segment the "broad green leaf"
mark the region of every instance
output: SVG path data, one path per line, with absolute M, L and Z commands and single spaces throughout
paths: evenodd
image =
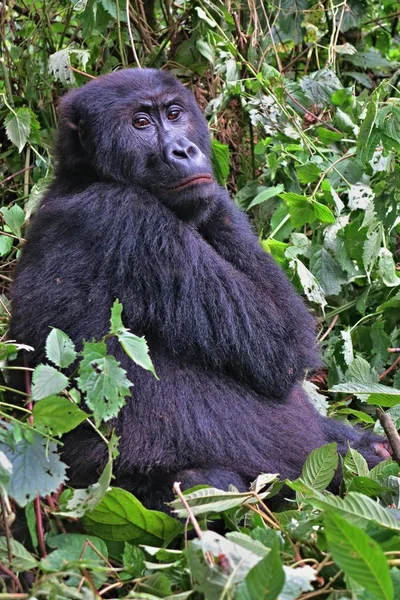
M 357 145 L 357 157 L 361 164 L 364 165 L 371 160 L 375 149 L 379 141 L 380 137 L 378 132 L 375 128 L 375 124 L 378 112 L 379 90 L 370 95 L 370 98 L 368 102 L 366 115 L 361 125 Z
M 284 186 L 280 183 L 279 185 L 262 189 L 251 202 L 248 207 L 247 210 L 253 207 L 262 203 L 271 198 L 280 194 L 284 190 Z
M 79 369 L 78 385 L 81 391 L 86 393 L 86 405 L 92 410 L 96 424 L 102 420 L 107 421 L 117 416 L 121 407 L 125 404 L 125 398 L 130 395 L 130 388 L 133 384 L 126 378 L 126 371 L 122 368 L 117 360 L 112 356 L 108 356 L 105 342 L 85 342 Z
M 21 153 L 29 137 L 31 129 L 31 114 L 28 108 L 23 107 L 18 109 L 15 113 L 11 113 L 6 117 L 5 121 L 6 133 L 8 138 L 18 149 L 19 153 Z
M 14 498 L 22 508 L 37 496 L 45 496 L 54 492 L 66 480 L 66 465 L 60 459 L 57 453 L 57 445 L 33 431 L 32 436 L 32 444 L 23 438 L 12 447 L 0 441 L 0 448 L 13 465 L 13 471 L 7 486 L 7 493 Z
M 313 254 L 310 263 L 310 270 L 318 280 L 327 296 L 340 294 L 342 286 L 348 281 L 344 273 L 338 264 L 324 247 Z
M 320 177 L 321 171 L 315 163 L 309 163 L 305 164 L 296 167 L 297 177 L 298 175 L 299 180 L 302 184 L 306 184 L 311 183 L 315 181 Z
M 344 572 L 367 590 L 373 594 L 374 600 L 393 600 L 394 592 L 393 586 L 386 557 L 378 544 L 371 537 L 354 525 L 349 523 L 333 511 L 328 511 L 324 517 L 325 531 L 329 549 L 335 561 Z
M 248 573 L 243 583 L 239 586 L 238 597 L 241 600 L 276 600 L 285 583 L 285 575 L 281 559 L 279 553 L 279 540 L 275 533 L 275 538 L 269 553 L 256 564 Z
M 343 464 L 343 468 L 345 480 L 348 475 L 352 477 L 356 476 L 368 476 L 369 470 L 367 462 L 363 456 L 353 448 L 349 447 L 344 459 Z
M 335 73 L 331 70 L 326 68 L 321 70 L 313 72 L 311 74 L 301 78 L 300 83 L 301 87 L 306 95 L 312 102 L 322 106 L 331 103 L 331 95 L 337 90 L 343 87 Z
M 32 398 L 36 401 L 49 396 L 58 394 L 68 386 L 69 382 L 67 377 L 52 366 L 48 365 L 40 364 L 34 370 L 32 378 Z
M 285 192 L 278 195 L 283 199 L 287 205 L 289 210 L 291 223 L 292 223 L 293 227 L 301 227 L 307 223 L 311 223 L 315 221 L 315 215 L 312 204 L 309 199 L 305 196 L 290 192 Z
M 37 567 L 39 563 L 33 555 L 18 541 L 12 538 L 8 542 L 6 537 L 0 536 L 0 561 L 15 572 L 28 571 Z M 8 550 L 8 544 L 10 548 L 12 556 L 12 561 L 10 565 Z
M 348 492 L 357 492 L 373 498 L 381 496 L 386 490 L 382 485 L 372 479 L 368 477 L 358 476 L 353 477 L 353 478 L 348 486 Z
M 25 220 L 25 213 L 19 205 L 15 204 L 9 208 L 5 207 L 1 208 L 0 211 L 2 213 L 5 222 L 16 237 L 20 238 L 22 237 L 21 230 Z
M 213 169 L 216 177 L 219 183 L 225 187 L 227 179 L 229 175 L 230 165 L 230 151 L 228 146 L 219 142 L 215 137 L 212 141 L 212 159 Z
M 312 497 L 307 496 L 307 501 L 314 506 L 324 509 L 334 508 L 349 522 L 361 527 L 365 528 L 370 521 L 375 521 L 384 528 L 400 531 L 400 520 L 395 518 L 394 514 L 370 498 L 362 494 L 350 491 L 344 499 L 330 494 L 323 495 L 319 494 Z
M 46 343 L 46 357 L 57 366 L 61 368 L 67 368 L 73 363 L 77 356 L 74 344 L 67 334 L 57 328 L 53 328 L 47 338 Z
M 309 454 L 304 464 L 300 478 L 309 486 L 318 491 L 325 490 L 333 478 L 338 465 L 337 443 L 332 443 L 313 450 L 310 454 Z
M 0 256 L 6 256 L 10 251 L 13 246 L 13 238 L 9 236 L 4 235 L 1 231 L 0 234 Z
M 331 130 L 324 127 L 317 127 L 316 132 L 319 138 L 322 142 L 324 144 L 329 145 L 336 142 L 341 140 L 344 136 L 342 133 Z
M 371 368 L 369 363 L 365 359 L 358 355 L 350 364 L 348 369 L 346 373 L 347 378 L 352 381 L 357 381 L 363 384 L 368 384 L 370 383 L 374 385 L 377 381 L 378 377 L 375 371 Z
M 323 223 L 335 223 L 336 221 L 334 216 L 331 210 L 326 206 L 316 201 L 312 201 L 312 206 L 314 213 L 316 219 Z
M 126 541 L 141 537 L 145 534 L 149 534 L 163 541 L 173 537 L 182 530 L 182 524 L 178 521 L 165 513 L 146 509 L 137 498 L 125 490 L 117 488 L 111 488 L 106 494 L 99 504 L 95 507 L 93 511 L 85 515 L 84 520 L 85 528 L 95 535 L 99 535 L 103 539 L 119 541 Z
M 42 399 L 35 403 L 33 408 L 34 424 L 39 430 L 47 426 L 54 435 L 61 435 L 70 431 L 87 419 L 89 415 L 83 411 L 75 404 L 64 397 L 54 395 Z
M 157 380 L 158 377 L 155 371 L 154 366 L 149 355 L 149 349 L 145 338 L 136 336 L 124 328 L 120 333 L 117 334 L 118 339 L 122 347 L 129 357 L 138 365 L 152 373 Z
M 216 26 L 216 22 L 207 16 L 206 12 L 201 8 L 199 7 L 195 7 L 195 10 L 197 14 L 200 19 L 205 21 L 209 26 L 213 28 Z
M 215 62 L 215 53 L 213 48 L 210 43 L 203 39 L 197 39 L 196 42 L 196 47 L 202 56 L 204 56 L 213 66 Z

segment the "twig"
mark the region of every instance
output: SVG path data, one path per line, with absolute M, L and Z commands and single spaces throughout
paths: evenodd
M 6 183 L 15 177 L 25 172 L 25 171 L 33 169 L 35 165 L 29 165 L 29 166 L 22 169 L 5 178 L 4 180 L 0 182 L 0 186 L 4 185 Z
M 197 536 L 201 539 L 203 537 L 203 533 L 191 509 L 180 488 L 180 482 L 175 482 L 172 489 L 174 493 L 178 496 L 188 513 L 188 516 L 192 524 Z
M 12 569 L 12 559 L 11 538 L 11 534 L 10 530 L 8 516 L 9 518 L 9 511 L 6 505 L 5 499 L 0 492 L 0 499 L 3 521 L 4 531 L 6 539 L 7 551 L 8 560 L 11 571 Z M 15 585 L 15 581 L 12 581 L 12 588 L 13 586 L 12 592 L 16 592 Z
M 379 377 L 379 381 L 380 381 L 385 378 L 388 374 L 397 368 L 397 367 L 400 363 L 400 356 L 396 358 L 396 359 Z
M 83 71 L 73 67 L 69 65 L 68 68 L 73 71 L 86 77 L 92 79 L 96 79 L 97 77 L 91 75 Z
M 129 10 L 130 6 L 130 0 L 126 0 L 127 25 L 130 40 L 132 52 L 133 52 L 134 58 L 138 68 L 142 68 L 137 54 L 133 37 L 130 19 L 130 14 Z
M 3 564 L 5 563 L 0 562 L 0 570 L 4 572 L 12 581 L 16 586 L 20 592 L 24 591 L 22 586 L 19 580 L 12 570 Z
M 335 326 L 339 318 L 339 317 L 338 313 L 333 319 L 330 324 L 328 328 L 324 334 L 323 334 L 319 340 L 319 342 L 321 342 L 327 338 L 332 330 Z
M 392 418 L 390 414 L 386 413 L 381 409 L 377 407 L 376 412 L 377 416 L 383 428 L 389 442 L 391 448 L 393 452 L 393 458 L 400 466 L 400 436 L 393 422 Z
M 396 353 L 400 352 L 400 348 L 389 348 L 387 349 L 389 353 Z

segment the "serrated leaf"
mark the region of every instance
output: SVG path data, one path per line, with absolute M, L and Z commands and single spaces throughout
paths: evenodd
M 378 544 L 362 530 L 346 521 L 333 511 L 328 511 L 324 518 L 325 530 L 329 549 L 335 561 L 346 574 L 357 582 L 364 588 L 373 594 L 374 600 L 393 600 L 394 593 L 393 586 L 386 557 Z
M 334 72 L 329 69 L 321 69 L 301 78 L 300 83 L 302 89 L 306 95 L 312 102 L 321 106 L 331 102 L 331 97 L 334 92 L 342 88 L 340 81 Z
M 279 541 L 275 533 L 275 538 L 270 548 L 270 552 L 255 565 L 248 573 L 243 583 L 239 585 L 238 598 L 241 600 L 275 600 L 278 596 L 284 585 L 285 581 L 285 575 L 281 559 L 279 553 Z
M 306 184 L 311 183 L 315 181 L 320 177 L 321 171 L 315 163 L 310 163 L 302 165 L 296 167 L 297 177 L 298 175 L 299 180 L 302 184 Z
M 129 357 L 137 364 L 143 368 L 151 372 L 158 381 L 158 377 L 155 371 L 154 366 L 149 355 L 149 350 L 145 337 L 139 337 L 124 329 L 117 336 L 122 347 Z
M 45 349 L 47 358 L 57 366 L 61 368 L 67 368 L 73 363 L 77 356 L 74 344 L 67 334 L 57 328 L 53 328 L 47 338 Z
M 314 302 L 318 304 L 323 308 L 327 303 L 323 290 L 316 278 L 314 276 L 301 261 L 295 258 L 293 261 L 295 263 L 298 276 L 302 285 L 304 293 L 310 301 Z
M 42 399 L 35 403 L 33 409 L 33 413 L 35 426 L 39 429 L 48 427 L 52 431 L 53 435 L 61 435 L 70 431 L 87 419 L 89 415 L 83 411 L 75 404 L 71 402 L 66 398 L 54 395 Z
M 11 113 L 6 117 L 5 121 L 6 133 L 8 138 L 18 149 L 19 153 L 22 151 L 29 137 L 31 129 L 31 114 L 29 109 L 24 107 L 18 109 L 15 113 Z
M 11 462 L 13 466 L 13 471 L 7 486 L 7 493 L 14 498 L 22 508 L 37 496 L 45 496 L 54 492 L 66 479 L 66 466 L 60 459 L 57 453 L 57 446 L 37 433 L 32 431 L 32 444 L 23 438 L 12 447 L 0 441 L 0 448 Z
M 310 266 L 311 272 L 315 275 L 322 287 L 326 295 L 339 295 L 343 284 L 347 283 L 347 280 L 341 268 L 325 248 L 322 248 L 314 253 L 310 262 Z
M 118 331 L 124 328 L 122 320 L 122 314 L 123 306 L 117 298 L 113 304 L 111 311 L 111 319 L 110 334 L 116 335 Z
M 315 219 L 316 219 L 323 223 L 335 223 L 336 220 L 331 210 L 326 206 L 316 201 L 312 201 L 312 206 L 314 213 Z
M 26 550 L 22 544 L 16 540 L 12 538 L 7 541 L 6 537 L 0 536 L 0 561 L 8 567 L 13 569 L 14 572 L 28 571 L 37 567 L 39 563 L 31 553 Z M 8 551 L 11 548 L 12 560 L 10 564 Z
M 171 538 L 182 530 L 182 524 L 178 521 L 165 513 L 146 509 L 137 498 L 125 490 L 118 488 L 111 488 L 92 512 L 86 514 L 84 518 L 85 528 L 104 539 L 120 541 L 132 540 L 138 538 L 147 533 L 163 541 Z
M 301 227 L 307 223 L 311 223 L 315 221 L 315 215 L 312 204 L 309 199 L 305 196 L 290 192 L 284 192 L 279 195 L 287 205 L 289 210 L 291 222 L 294 228 Z
M 395 262 L 392 253 L 386 248 L 380 248 L 378 258 L 378 273 L 382 280 L 384 284 L 388 287 L 395 287 L 400 285 L 400 278 L 397 274 Z
M 271 198 L 280 194 L 284 190 L 284 186 L 280 183 L 279 185 L 266 188 L 263 188 L 255 197 L 248 206 L 247 210 L 253 207 L 262 203 Z
M 19 205 L 16 204 L 9 208 L 5 207 L 0 209 L 1 214 L 2 213 L 5 222 L 16 237 L 21 238 L 21 229 L 24 223 L 25 219 L 25 213 Z
M 86 404 L 93 411 L 93 415 L 97 424 L 102 420 L 107 421 L 117 416 L 121 407 L 125 404 L 125 399 L 131 393 L 129 388 L 133 385 L 126 377 L 126 372 L 115 358 L 106 354 L 106 346 L 105 342 L 85 342 L 79 367 L 78 385 L 81 391 L 86 393 Z
M 67 377 L 52 366 L 48 365 L 40 364 L 34 370 L 32 378 L 32 399 L 36 401 L 49 396 L 58 394 L 68 386 L 69 382 Z

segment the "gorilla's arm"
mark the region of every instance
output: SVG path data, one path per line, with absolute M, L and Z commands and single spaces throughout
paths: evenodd
M 252 281 L 263 296 L 269 306 L 274 305 L 287 332 L 286 343 L 295 349 L 298 354 L 298 360 L 309 367 L 317 367 L 320 363 L 317 354 L 315 332 L 315 324 L 304 303 L 298 295 L 282 270 L 268 253 L 262 249 L 246 215 L 241 212 L 234 204 L 225 190 L 221 190 L 205 221 L 199 227 L 199 232 L 208 243 L 215 249 L 217 253 Z
M 116 276 L 113 288 L 123 304 L 128 326 L 135 332 L 138 328 L 151 339 L 160 339 L 161 346 L 185 360 L 200 361 L 206 366 L 229 373 L 234 378 L 245 383 L 262 394 L 285 399 L 295 381 L 304 376 L 305 369 L 313 365 L 314 355 L 303 349 L 291 330 L 292 322 L 286 317 L 286 309 L 272 302 L 268 294 L 269 289 L 258 285 L 237 267 L 222 256 L 204 240 L 195 227 L 181 221 L 168 209 L 155 199 L 142 193 L 140 198 L 128 199 L 135 212 L 131 225 L 125 218 L 124 249 L 122 253 L 116 246 L 113 250 L 111 238 L 105 243 L 111 260 L 109 268 L 110 276 L 124 271 L 124 266 L 117 267 L 116 259 L 119 254 L 130 266 L 124 277 Z M 306 311 L 276 267 L 271 263 L 270 279 L 275 277 L 275 283 L 281 279 L 301 311 Z M 273 282 L 269 293 L 274 295 Z

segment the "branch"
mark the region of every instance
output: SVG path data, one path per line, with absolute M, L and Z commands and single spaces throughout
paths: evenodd
M 381 409 L 377 407 L 376 413 L 379 420 L 383 428 L 389 442 L 390 446 L 393 451 L 393 458 L 400 466 L 400 436 L 393 422 L 392 418 L 390 414 L 386 413 Z

